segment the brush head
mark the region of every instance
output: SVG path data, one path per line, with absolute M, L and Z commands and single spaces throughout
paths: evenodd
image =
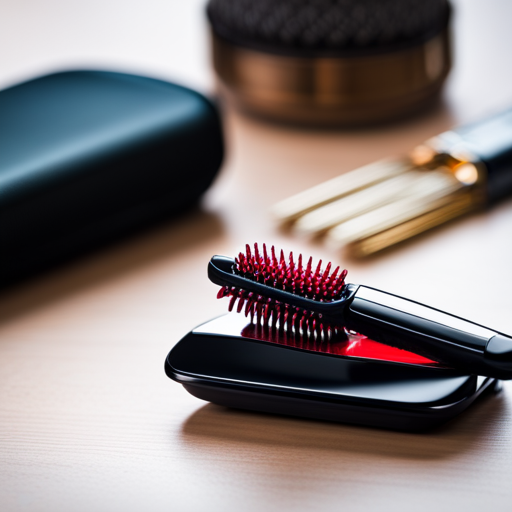
M 243 280 L 238 280 L 239 286 L 224 285 L 218 292 L 218 298 L 230 297 L 229 310 L 243 311 L 246 316 L 250 316 L 251 322 L 306 333 L 316 332 L 325 335 L 331 336 L 342 330 L 341 315 L 338 321 L 331 319 L 327 320 L 321 312 L 285 303 L 286 295 L 283 301 L 272 297 L 272 290 L 277 290 L 318 303 L 332 303 L 342 301 L 345 293 L 345 278 L 348 270 L 341 270 L 339 266 L 332 270 L 333 265 L 329 262 L 323 270 L 321 259 L 315 266 L 311 257 L 304 266 L 302 254 L 295 260 L 292 251 L 287 259 L 281 250 L 278 258 L 273 245 L 269 253 L 264 243 L 260 252 L 258 244 L 254 244 L 254 253 L 247 244 L 245 254 L 240 252 L 231 269 L 232 273 L 250 282 L 259 283 L 258 291 L 245 289 Z M 268 295 L 264 292 L 268 287 Z

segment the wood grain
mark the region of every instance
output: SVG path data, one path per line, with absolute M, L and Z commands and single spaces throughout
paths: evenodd
M 225 311 L 225 303 L 215 300 L 216 288 L 206 279 L 206 264 L 211 254 L 235 254 L 246 242 L 263 241 L 345 264 L 351 281 L 371 284 L 512 333 L 512 201 L 446 226 L 366 262 L 351 261 L 327 248 L 277 231 L 267 213 L 272 203 L 315 183 L 390 154 L 404 152 L 422 140 L 452 126 L 512 103 L 511 33 L 508 27 L 512 12 L 510 2 L 469 0 L 455 3 L 456 64 L 442 105 L 425 115 L 389 126 L 359 131 L 313 131 L 266 124 L 226 110 L 227 159 L 221 175 L 200 208 L 186 216 L 0 294 L 0 510 L 5 511 L 270 511 L 391 510 L 395 511 L 510 510 L 512 499 L 512 386 L 506 383 L 503 392 L 481 401 L 456 420 L 428 434 L 414 435 L 229 410 L 199 401 L 165 376 L 162 365 L 167 352 L 192 327 Z M 1 6 L 5 40 L 0 45 L 0 83 L 7 84 L 34 73 L 72 65 L 114 65 L 175 79 L 207 89 L 212 85 L 204 43 L 202 2 L 166 2 L 155 0 L 124 8 L 124 3 L 91 1 L 71 11 L 68 3 L 54 0 L 42 7 L 22 2 Z M 191 32 L 166 32 L 166 24 L 177 27 L 182 16 Z M 117 39 L 105 28 L 118 26 Z M 137 26 L 138 51 L 131 38 Z M 197 42 L 180 46 L 180 37 Z

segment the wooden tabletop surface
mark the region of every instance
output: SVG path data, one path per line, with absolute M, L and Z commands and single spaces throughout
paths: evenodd
M 278 232 L 267 212 L 274 202 L 316 183 L 382 157 L 404 151 L 447 128 L 512 105 L 512 4 L 507 0 L 462 0 L 455 2 L 454 29 L 455 63 L 441 105 L 424 115 L 394 125 L 365 130 L 324 132 L 280 127 L 245 117 L 227 108 L 224 115 L 228 153 L 221 174 L 199 210 L 0 294 L 0 511 L 271 511 L 390 510 L 395 511 L 512 510 L 512 386 L 506 383 L 503 392 L 478 403 L 443 428 L 422 435 L 400 433 L 229 410 L 197 400 L 163 374 L 164 358 L 172 346 L 194 326 L 225 311 L 226 303 L 216 300 L 216 287 L 206 279 L 206 263 L 212 254 L 234 255 L 248 242 L 265 242 L 340 263 L 349 269 L 349 282 L 364 283 L 429 304 L 512 334 L 512 201 L 451 224 L 366 262 L 352 261 L 326 247 Z M 20 0 L 0 5 L 0 87 L 44 72 L 77 67 L 120 69 L 174 80 L 207 91 L 213 90 L 202 1 L 155 0 L 133 3 L 117 0 L 77 2 Z

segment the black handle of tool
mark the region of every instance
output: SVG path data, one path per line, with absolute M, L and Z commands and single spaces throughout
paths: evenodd
M 487 170 L 487 194 L 489 203 L 493 203 L 512 194 L 512 108 L 478 122 L 452 130 L 458 137 L 462 146 L 466 148 L 484 164 Z
M 503 379 L 512 379 L 512 337 L 424 305 L 384 292 L 363 286 L 359 286 L 349 303 L 344 315 L 347 328 L 364 334 L 370 338 L 380 342 L 414 352 L 464 372 Z

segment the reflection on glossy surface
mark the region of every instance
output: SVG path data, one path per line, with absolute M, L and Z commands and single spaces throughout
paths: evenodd
M 308 351 L 324 353 L 341 356 L 376 360 L 428 366 L 441 366 L 436 362 L 411 352 L 383 344 L 370 339 L 362 335 L 338 330 L 326 338 L 317 332 L 300 332 L 285 328 L 274 328 L 250 322 L 241 314 L 231 313 L 215 319 L 196 328 L 193 332 L 199 334 L 210 334 L 218 332 L 222 332 L 224 336 L 233 337 L 240 337 L 257 340 Z
M 359 334 L 354 334 L 344 331 L 339 331 L 331 337 L 326 339 L 314 332 L 310 333 L 301 333 L 250 323 L 241 332 L 242 337 L 260 340 L 310 351 L 326 353 L 335 355 L 396 362 L 433 366 L 439 366 L 436 362 L 411 352 L 382 344 Z

